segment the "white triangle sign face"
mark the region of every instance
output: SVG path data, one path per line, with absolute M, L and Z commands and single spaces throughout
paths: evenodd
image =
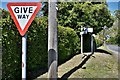
M 28 28 L 32 22 L 35 17 L 37 13 L 40 9 L 41 5 L 41 3 L 36 3 L 30 2 L 32 3 L 28 2 L 21 2 L 17 3 L 8 3 L 7 6 L 14 21 L 17 27 L 19 32 L 20 32 L 21 36 L 24 36 L 26 32 L 28 29 Z
M 26 7 L 18 6 L 11 6 L 13 12 L 19 24 L 21 29 L 24 30 L 25 27 L 29 20 L 33 14 L 34 11 L 36 10 L 37 6 L 24 6 Z M 23 8 L 26 8 L 27 13 L 26 11 L 26 13 L 14 13 L 17 12 L 17 10 L 18 10 Z M 29 7 L 33 7 L 32 10 L 33 8 L 32 13 L 29 13 L 29 11 L 27 11 L 28 8 L 29 10 Z M 14 11 L 14 10 L 15 10 L 15 11 Z

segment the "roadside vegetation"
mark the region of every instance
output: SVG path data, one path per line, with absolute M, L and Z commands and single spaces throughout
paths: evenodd
M 18 75 L 21 75 L 21 54 L 22 56 L 21 47 L 22 45 L 21 41 L 21 37 L 12 19 L 9 14 L 8 15 L 4 15 L 6 16 L 0 21 L 0 25 L 2 25 L 2 51 L 3 49 L 2 56 L 2 74 L 3 72 L 2 77 L 4 79 L 19 79 L 22 77 Z M 47 49 L 47 17 L 43 16 L 44 17 L 36 17 L 34 21 L 32 23 L 27 33 L 28 36 L 27 41 L 27 73 L 28 78 L 30 77 L 28 74 L 32 71 L 39 69 L 37 68 L 47 69 L 48 56 Z M 68 27 L 66 27 L 58 26 L 58 49 L 59 55 L 58 60 L 59 58 L 59 63 L 61 63 L 63 62 L 72 55 L 78 53 L 80 49 L 80 40 L 78 36 L 74 30 Z M 5 13 L 3 14 L 8 13 L 8 12 L 4 10 Z
M 114 22 L 112 26 L 112 27 L 106 29 L 103 36 L 103 29 L 102 31 L 98 33 L 98 36 L 102 41 L 105 37 L 106 42 L 109 44 L 117 45 L 120 46 L 120 25 L 119 24 L 120 20 L 120 16 L 119 13 L 120 15 L 120 10 L 116 10 L 115 12 L 114 10 L 114 17 L 113 15 L 114 19 Z M 109 37 L 106 36 L 109 35 Z
M 66 62 L 58 67 L 58 76 L 59 78 L 64 80 L 65 79 L 69 80 L 74 79 L 82 79 L 86 78 L 84 79 L 88 78 L 88 79 L 92 78 L 92 80 L 100 80 L 98 79 L 107 80 L 105 79 L 109 78 L 109 80 L 118 80 L 118 59 L 110 53 L 105 51 L 109 51 L 106 48 L 102 47 L 98 48 L 104 52 L 96 52 L 92 55 L 87 56 L 83 58 L 84 55 L 83 54 L 79 54 L 75 56 L 71 59 Z M 44 78 L 46 79 L 48 73 L 46 72 L 45 74 L 41 75 L 35 79 L 34 80 L 42 79 Z
M 58 50 L 58 58 L 59 64 L 65 62 L 71 55 L 75 54 L 80 53 L 80 37 L 81 27 L 92 28 L 94 29 L 93 34 L 97 34 L 99 32 L 104 28 L 101 27 L 107 26 L 109 29 L 113 24 L 114 20 L 110 13 L 107 6 L 105 2 L 83 2 L 79 3 L 75 2 L 69 3 L 70 2 L 61 3 L 63 2 L 59 3 L 58 4 Z M 7 80 L 8 79 L 21 79 L 21 54 L 22 56 L 21 47 L 21 38 L 19 33 L 8 11 L 4 10 L 2 10 L 2 18 L 0 21 L 0 27 L 2 30 L 2 50 L 3 48 L 2 57 L 2 63 L 3 73 L 2 75 L 3 79 Z M 29 74 L 32 73 L 30 72 L 35 70 L 42 69 L 47 69 L 47 64 L 48 60 L 47 55 L 48 57 L 47 49 L 47 45 L 48 27 L 48 10 L 47 3 L 45 3 L 45 5 L 42 10 L 43 12 L 43 16 L 39 16 L 39 14 L 38 14 L 28 30 L 27 35 L 28 33 L 27 44 L 27 77 L 30 78 Z M 98 38 L 96 38 L 97 47 L 98 45 L 99 47 L 102 43 L 100 39 Z M 87 44 L 89 43 L 84 43 Z

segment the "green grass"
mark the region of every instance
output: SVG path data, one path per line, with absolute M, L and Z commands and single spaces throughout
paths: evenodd
M 88 62 L 83 66 L 87 68 L 83 69 L 80 69 L 78 70 L 69 77 L 72 78 L 118 78 L 118 63 L 117 63 L 115 58 L 112 56 L 111 55 L 102 53 L 103 54 L 99 53 L 97 53 L 92 56 L 96 56 L 94 57 L 96 58 L 92 57 L 88 60 Z
M 118 65 L 120 66 L 120 64 L 118 64 L 118 60 L 114 55 L 110 55 L 113 54 L 115 54 L 109 50 L 108 50 L 106 46 L 102 46 L 100 47 L 99 48 L 99 49 L 104 50 L 110 53 L 110 54 L 109 54 L 102 52 L 95 52 L 86 62 L 82 67 L 80 67 L 75 71 L 68 77 L 68 80 L 72 78 L 91 78 L 97 80 L 97 78 L 118 78 Z M 69 71 L 77 67 L 79 66 L 77 65 L 80 65 L 83 60 L 83 58 L 82 60 L 83 54 L 79 54 L 79 55 L 74 56 L 72 59 L 63 64 L 58 67 L 58 74 L 59 78 L 60 78 L 67 73 L 69 73 Z M 45 73 L 44 78 L 47 77 L 47 73 L 46 75 Z M 110 79 L 113 80 L 115 79 Z
M 114 56 L 109 54 L 103 53 L 95 52 L 82 67 L 80 67 L 75 71 L 68 77 L 68 80 L 71 78 L 96 78 L 94 79 L 99 78 L 118 78 L 118 62 L 117 62 L 115 57 L 112 57 Z M 60 79 L 63 75 L 64 75 L 68 73 L 69 73 L 69 71 L 77 67 L 79 66 L 77 65 L 80 65 L 83 60 L 82 57 L 84 55 L 81 54 L 74 56 L 72 59 L 63 64 L 58 67 L 58 75 Z M 43 78 L 47 77 L 47 74 L 46 74 L 42 77 L 40 78 Z

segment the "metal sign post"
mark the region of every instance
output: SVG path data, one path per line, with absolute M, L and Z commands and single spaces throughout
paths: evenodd
M 93 54 L 94 49 L 93 40 L 93 35 L 91 33 L 91 53 Z
M 26 46 L 27 34 L 24 34 L 26 35 L 22 37 L 22 79 L 25 80 L 26 80 Z
M 16 3 L 14 2 L 12 3 L 8 3 L 7 5 L 9 12 L 10 10 L 10 15 L 11 15 L 14 21 L 19 32 L 22 37 L 22 80 L 26 80 L 26 44 L 27 36 L 26 32 L 28 29 L 30 25 L 34 19 L 36 15 L 40 9 L 40 6 L 41 8 L 42 4 L 38 2 L 31 2 L 33 3 L 29 2 L 20 2 Z
M 83 36 L 84 32 L 83 31 L 83 27 L 81 25 L 81 33 L 80 31 L 81 39 L 81 53 L 83 53 Z
M 83 34 L 81 34 L 81 53 L 83 53 Z

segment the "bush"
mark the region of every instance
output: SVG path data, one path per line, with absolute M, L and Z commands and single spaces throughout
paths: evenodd
M 14 80 L 14 78 L 15 78 L 22 79 L 20 78 L 22 77 L 17 75 L 21 75 L 21 54 L 22 56 L 21 52 L 22 54 L 21 49 L 21 38 L 13 22 L 13 21 L 9 15 L 7 18 L 2 19 L 2 21 L 0 21 L 0 25 L 2 26 L 2 78 L 6 80 L 6 79 L 10 79 Z
M 22 67 L 21 62 L 22 55 L 21 48 L 22 50 L 21 45 L 22 47 L 21 38 L 22 38 L 19 33 L 13 21 L 9 15 L 8 16 L 8 17 L 1 20 L 0 25 L 2 25 L 2 38 L 3 36 L 2 41 L 2 46 L 3 52 L 2 63 L 3 63 L 2 67 L 3 71 L 1 72 L 3 72 L 2 77 L 4 79 L 11 79 L 13 80 L 19 78 L 17 79 L 21 79 L 21 73 L 22 75 L 21 70 L 22 70 L 21 67 Z M 28 34 L 27 41 L 27 72 L 28 74 L 30 70 L 31 71 L 39 67 L 40 68 L 44 67 L 47 68 L 47 26 L 46 28 L 47 24 L 47 17 L 42 17 L 39 21 L 39 18 L 35 18 L 35 19 L 32 23 L 27 33 Z
M 98 47 L 102 46 L 103 42 L 99 39 L 96 38 L 95 40 L 96 42 L 96 47 Z
M 12 80 L 17 79 L 21 79 L 21 61 L 22 63 L 21 58 L 22 54 L 21 49 L 21 38 L 19 33 L 13 21 L 9 15 L 1 21 L 0 20 L 0 25 L 2 25 L 2 43 L 3 55 L 2 60 L 3 64 L 2 66 L 3 72 L 2 76 L 3 80 L 10 79 Z M 27 41 L 27 74 L 30 71 L 32 71 L 38 68 L 47 68 L 48 59 L 47 46 L 47 17 L 42 17 L 40 18 L 35 18 L 35 19 L 32 23 L 27 33 L 28 34 Z M 67 58 L 72 54 L 74 54 L 79 51 L 79 45 L 80 45 L 79 41 L 80 41 L 74 30 L 70 28 L 65 28 L 60 26 L 59 28 L 58 26 L 58 43 L 59 61 L 63 61 Z
M 70 56 L 74 54 L 79 52 L 80 48 L 80 40 L 76 33 L 72 28 L 59 26 L 58 29 L 58 43 L 59 41 L 58 46 L 59 60 L 60 64 L 62 62 Z
M 47 17 L 44 17 L 40 18 L 36 18 L 32 23 L 29 29 L 28 34 L 28 38 L 27 42 L 28 40 L 27 51 L 28 55 L 27 56 L 27 61 L 28 67 L 27 65 L 28 72 L 30 69 L 30 71 L 38 67 L 38 68 L 42 68 L 47 67 L 47 50 L 48 52 L 47 45 L 47 39 L 48 41 L 47 36 Z
M 112 44 L 117 44 L 117 38 L 115 37 L 111 37 L 108 41 L 107 39 L 107 43 Z

